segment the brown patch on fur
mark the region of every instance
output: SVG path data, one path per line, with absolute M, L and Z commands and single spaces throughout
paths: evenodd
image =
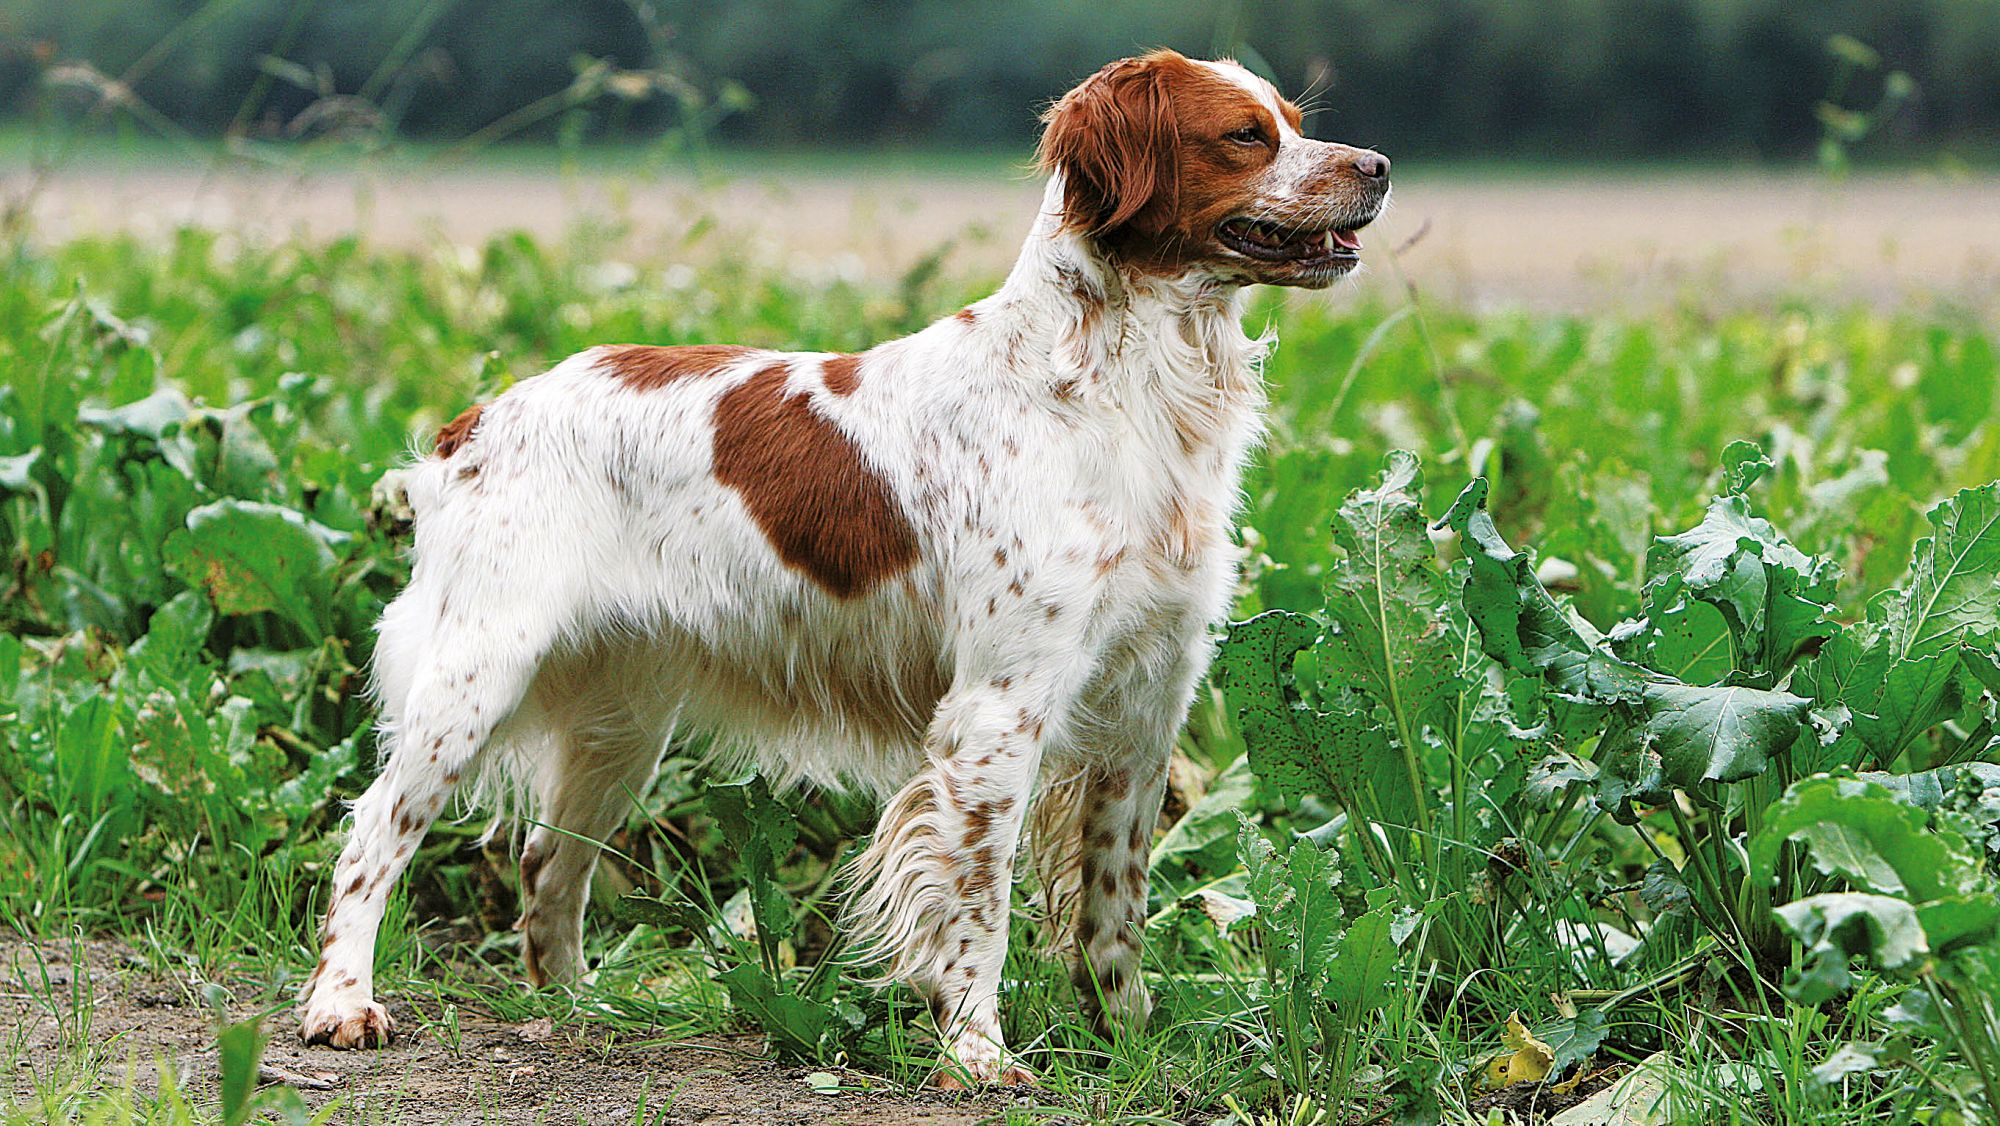
M 522 854 L 519 864 L 520 880 L 520 893 L 523 897 L 532 896 L 535 892 L 540 872 L 546 860 L 546 856 L 536 849 L 525 849 Z
M 483 410 L 483 404 L 474 404 L 442 427 L 436 436 L 433 452 L 438 458 L 449 459 L 471 439 Z
M 628 388 L 635 391 L 657 390 L 683 378 L 711 375 L 751 352 L 749 348 L 727 345 L 668 346 L 637 345 L 617 345 L 603 348 L 597 358 L 599 366 L 607 369 Z
M 531 936 L 523 936 L 522 948 L 525 967 L 531 985 L 539 989 L 548 983 L 540 964 L 539 953 Z
M 364 886 L 365 880 L 365 874 L 357 870 L 343 893 L 344 896 L 352 896 L 358 894 Z
M 782 560 L 839 598 L 856 597 L 917 562 L 917 535 L 885 482 L 846 435 L 812 407 L 806 396 L 785 394 L 786 367 L 774 364 L 722 395 L 715 412 L 713 471 L 718 481 L 736 491 Z
M 976 313 L 971 308 L 962 308 L 953 314 L 954 319 L 968 325 L 975 324 L 978 318 Z
M 826 360 L 822 368 L 824 385 L 831 394 L 844 397 L 852 394 L 859 386 L 859 368 L 862 357 L 854 354 L 841 354 Z

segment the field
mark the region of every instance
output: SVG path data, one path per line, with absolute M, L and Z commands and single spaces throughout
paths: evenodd
M 405 529 L 374 498 L 375 480 L 461 409 L 591 343 L 714 341 L 858 351 L 981 296 L 1021 222 L 1023 190 L 985 178 L 958 205 L 991 226 L 942 258 L 923 253 L 963 227 L 933 216 L 912 231 L 803 207 L 790 234 L 755 231 L 741 199 L 672 187 L 674 239 L 627 199 L 595 223 L 553 223 L 563 190 L 538 186 L 537 233 L 433 232 L 421 215 L 368 239 L 283 222 L 308 195 L 267 196 L 261 233 L 182 227 L 94 188 L 45 195 L 0 247 L 0 618 L 0 995 L 6 1007 L 0 1122 L 883 1122 L 1464 1122 L 1975 1123 L 2000 1114 L 2000 707 L 2000 468 L 1992 216 L 1973 206 L 1988 185 L 1784 182 L 1702 196 L 1632 240 L 1704 231 L 1716 252 L 1607 278 L 1582 262 L 1591 234 L 1671 212 L 1645 193 L 1607 214 L 1518 178 L 1410 189 L 1377 253 L 1446 218 L 1363 286 L 1312 299 L 1260 293 L 1251 320 L 1275 326 L 1271 433 L 1246 489 L 1241 596 L 1212 680 L 1181 740 L 1154 851 L 1144 968 L 1160 1005 L 1145 1033 L 1107 1044 L 1088 1032 L 1023 885 L 1005 995 L 1006 1031 L 1044 1085 L 971 1097 L 922 1091 L 935 1062 L 920 1004 L 828 972 L 835 868 L 870 822 L 866 802 L 825 794 L 779 798 L 676 759 L 609 847 L 588 936 L 598 978 L 574 992 L 521 985 L 509 834 L 482 846 L 478 811 L 433 830 L 383 928 L 377 981 L 406 1036 L 382 1054 L 298 1048 L 288 1008 L 318 949 L 314 932 L 342 808 L 373 772 L 365 670 L 372 619 L 405 576 Z M 1915 215 L 1869 231 L 1899 192 L 1930 192 Z M 1507 219 L 1511 242 L 1481 251 L 1478 232 Z M 1535 237 L 1574 218 L 1562 251 Z M 1537 273 L 1517 244 L 1560 259 Z

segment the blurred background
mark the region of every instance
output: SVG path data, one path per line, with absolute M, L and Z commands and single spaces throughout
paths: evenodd
M 196 222 L 253 231 L 472 241 L 515 227 L 550 236 L 580 221 L 607 221 L 650 249 L 753 254 L 808 272 L 901 272 L 921 266 L 996 273 L 1010 256 L 1036 199 L 1025 165 L 1042 106 L 1107 60 L 1156 46 L 1239 58 L 1312 107 L 1308 133 L 1380 148 L 1396 159 L 1398 206 L 1380 235 L 1412 277 L 1473 304 L 1582 305 L 1696 288 L 1767 292 L 1821 284 L 1862 299 L 1990 291 L 2000 262 L 2000 4 L 1992 0 L 1443 0 L 1276 0 L 1254 3 L 1016 0 L 978 5 L 691 0 L 7 0 L 0 8 L 0 179 L 10 211 L 49 235 Z

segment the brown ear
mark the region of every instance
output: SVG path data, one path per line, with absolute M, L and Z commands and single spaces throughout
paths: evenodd
M 1168 50 L 1111 63 L 1064 96 L 1044 114 L 1045 129 L 1036 159 L 1045 172 L 1060 171 L 1064 178 L 1064 226 L 1084 234 L 1102 235 L 1129 223 L 1157 232 L 1175 207 L 1178 183 L 1178 132 L 1168 99 L 1167 67 L 1182 57 Z

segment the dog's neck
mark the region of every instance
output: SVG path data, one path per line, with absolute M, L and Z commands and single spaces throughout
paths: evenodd
M 1107 255 L 1095 240 L 1063 228 L 1060 176 L 1049 180 L 1038 219 L 1002 289 L 980 307 L 1000 317 L 1053 378 L 1059 395 L 1130 412 L 1165 407 L 1186 446 L 1205 445 L 1239 429 L 1239 417 L 1260 415 L 1265 400 L 1259 367 L 1273 340 L 1267 335 L 1253 339 L 1243 332 L 1244 296 L 1240 285 L 1199 272 L 1167 277 L 1128 269 Z

